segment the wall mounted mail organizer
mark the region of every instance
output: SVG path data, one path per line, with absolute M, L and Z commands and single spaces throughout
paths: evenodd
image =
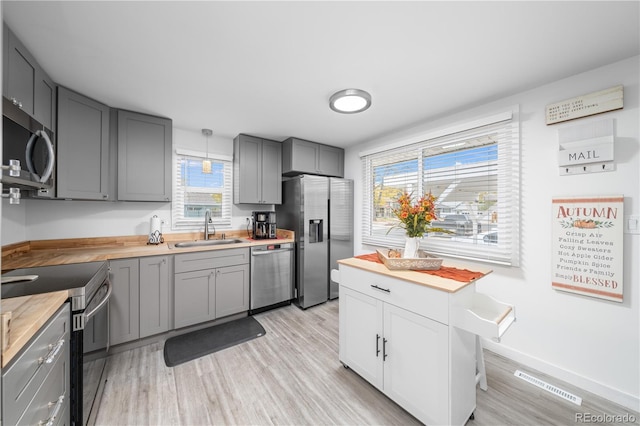
M 599 121 L 581 124 L 575 126 L 558 129 L 559 149 L 558 154 L 559 174 L 564 175 L 610 171 L 615 170 L 614 155 L 614 122 L 612 118 Z

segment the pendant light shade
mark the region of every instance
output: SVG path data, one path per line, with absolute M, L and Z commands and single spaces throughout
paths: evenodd
M 210 159 L 209 161 L 208 152 L 208 137 L 212 135 L 212 130 L 210 129 L 202 129 L 202 134 L 205 135 L 206 139 L 206 154 L 205 158 L 202 162 L 202 173 L 207 174 L 211 174 L 212 172 L 212 165 Z
M 330 99 L 330 108 L 335 111 L 340 113 L 349 114 L 357 113 L 367 110 L 371 105 L 371 95 L 366 91 L 358 89 L 345 89 L 333 94 Z

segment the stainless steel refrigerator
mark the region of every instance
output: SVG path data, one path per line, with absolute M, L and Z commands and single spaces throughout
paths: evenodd
M 295 260 L 295 295 L 294 300 L 302 310 L 338 297 L 338 284 L 330 279 L 330 269 L 337 269 L 337 260 L 353 256 L 353 180 L 309 175 L 300 175 L 283 182 L 283 203 L 276 206 L 277 227 L 294 231 L 296 237 Z

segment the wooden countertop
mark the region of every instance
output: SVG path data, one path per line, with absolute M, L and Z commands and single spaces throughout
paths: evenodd
M 3 369 L 13 358 L 31 339 L 40 329 L 57 311 L 68 298 L 68 291 L 59 291 L 56 292 L 5 299 L 1 301 L 1 307 L 2 313 L 11 312 L 11 320 L 9 342 L 8 346 L 2 348 L 1 363 Z
M 147 235 L 141 236 L 107 237 L 30 241 L 9 245 L 2 248 L 2 272 L 22 268 L 87 262 L 126 258 L 176 254 L 212 250 L 218 250 L 247 247 L 269 244 L 288 243 L 295 242 L 294 232 L 285 230 L 277 230 L 277 240 L 248 240 L 246 231 L 230 231 L 225 233 L 227 239 L 243 239 L 242 243 L 208 246 L 176 248 L 175 243 L 182 241 L 193 241 L 202 239 L 202 233 L 196 233 L 164 234 L 165 243 L 156 245 L 147 245 Z
M 463 282 L 426 273 L 409 270 L 390 270 L 383 264 L 356 258 L 347 258 L 337 262 L 342 265 L 354 267 L 394 278 L 400 279 L 450 293 L 454 293 L 476 281 Z M 481 273 L 485 276 L 493 271 L 489 268 L 475 266 L 471 267 L 460 262 L 451 260 L 444 260 L 442 266 L 454 267 L 460 269 L 466 269 Z

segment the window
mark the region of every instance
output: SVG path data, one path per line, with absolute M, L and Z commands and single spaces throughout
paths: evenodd
M 361 154 L 364 174 L 363 243 L 385 247 L 402 247 L 404 243 L 404 230 L 396 226 L 398 221 L 393 214 L 398 196 L 405 190 L 416 198 L 430 191 L 436 198 L 437 220 L 431 224 L 448 232 L 432 232 L 422 239 L 421 247 L 430 253 L 517 266 L 519 262 L 519 222 L 519 138 L 517 120 L 513 119 L 514 111 L 501 114 L 428 137 L 419 142 L 394 147 L 385 151 Z
M 209 210 L 215 226 L 231 226 L 231 190 L 232 186 L 231 177 L 231 159 L 209 155 L 212 164 L 210 173 L 202 173 L 202 163 L 205 158 L 205 154 L 186 150 L 176 150 L 175 159 L 176 163 L 172 214 L 172 229 L 191 230 L 198 230 L 203 227 L 205 212 Z

